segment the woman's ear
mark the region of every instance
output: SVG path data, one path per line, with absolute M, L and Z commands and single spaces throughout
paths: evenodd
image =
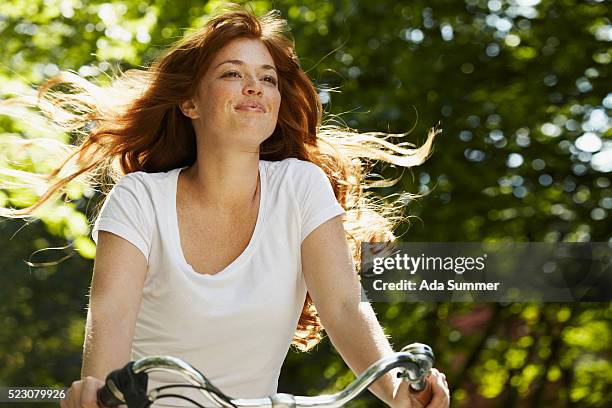
M 197 108 L 192 99 L 188 99 L 188 100 L 182 102 L 179 106 L 180 109 L 184 115 L 192 119 L 197 119 L 199 118 L 199 114 Z

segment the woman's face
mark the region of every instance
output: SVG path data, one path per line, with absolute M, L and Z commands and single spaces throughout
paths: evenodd
M 199 84 L 198 94 L 185 104 L 181 105 L 183 112 L 193 119 L 193 123 L 199 138 L 204 138 L 204 143 L 250 151 L 256 151 L 260 144 L 272 134 L 276 126 L 281 98 L 278 86 L 278 77 L 272 57 L 263 43 L 255 39 L 242 38 L 234 40 L 221 49 L 214 58 L 210 67 Z

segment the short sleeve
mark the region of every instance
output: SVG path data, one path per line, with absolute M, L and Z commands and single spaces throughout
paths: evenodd
M 330 219 L 345 212 L 335 197 L 331 184 L 325 173 L 321 168 L 314 164 L 306 161 L 296 160 L 294 170 L 292 176 L 296 199 L 299 209 L 301 228 L 301 243 L 312 232 L 319 226 Z
M 140 250 L 148 261 L 151 247 L 152 227 L 154 216 L 150 193 L 142 179 L 142 174 L 129 173 L 121 178 L 108 194 L 99 213 L 92 230 L 92 238 L 97 245 L 99 230 L 111 232 L 130 242 Z

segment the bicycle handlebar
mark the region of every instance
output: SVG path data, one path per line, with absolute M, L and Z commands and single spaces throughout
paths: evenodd
M 232 399 L 217 388 L 199 371 L 180 359 L 167 356 L 158 356 L 144 357 L 110 373 L 107 377 L 104 385 L 98 392 L 98 402 L 107 407 L 115 407 L 125 403 L 130 408 L 147 408 L 157 399 L 171 394 L 161 394 L 162 390 L 174 387 L 191 387 L 199 389 L 202 395 L 217 408 L 240 408 L 244 407 L 257 408 L 340 408 L 356 397 L 375 381 L 390 370 L 398 367 L 402 369 L 398 376 L 409 383 L 414 398 L 425 406 L 432 400 L 432 387 L 427 378 L 436 358 L 430 346 L 419 343 L 414 343 L 405 347 L 399 352 L 383 358 L 374 363 L 344 389 L 334 394 L 311 397 L 279 393 L 268 397 L 251 399 Z M 147 393 L 148 373 L 153 371 L 165 371 L 181 375 L 190 385 L 167 385 L 154 389 Z M 180 396 L 199 407 L 205 407 L 186 397 Z

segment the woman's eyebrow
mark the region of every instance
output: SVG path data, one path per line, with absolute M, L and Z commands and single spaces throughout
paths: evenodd
M 224 64 L 229 63 L 237 65 L 245 65 L 245 64 L 242 60 L 238 60 L 235 59 L 231 60 L 227 60 L 220 63 L 214 68 L 216 68 Z M 273 66 L 266 64 L 264 64 L 259 67 L 268 70 L 273 70 L 278 74 L 276 70 Z

